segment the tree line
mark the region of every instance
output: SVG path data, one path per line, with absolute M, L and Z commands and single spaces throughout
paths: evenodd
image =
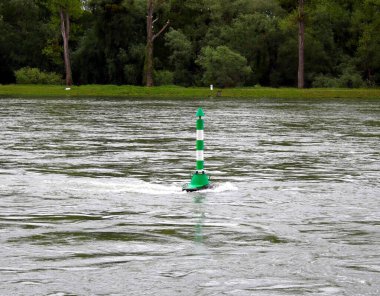
M 212 84 L 219 87 L 249 86 L 348 87 L 370 87 L 380 85 L 380 0 L 0 0 L 0 83 L 55 83 L 64 79 L 67 84 L 106 84 L 157 85 L 172 84 L 184 86 L 203 86 Z

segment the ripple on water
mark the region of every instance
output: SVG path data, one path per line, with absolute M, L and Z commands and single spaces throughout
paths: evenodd
M 0 244 L 0 295 L 65 295 L 126 295 L 198 295 L 379 295 L 379 290 L 379 198 L 379 119 L 380 106 L 378 100 L 342 100 L 328 99 L 320 101 L 260 99 L 145 100 L 129 99 L 13 99 L 1 98 L 0 103 Z M 186 193 L 181 191 L 181 185 L 189 181 L 189 175 L 194 169 L 194 111 L 200 104 L 205 110 L 206 167 L 215 187 L 202 192 Z

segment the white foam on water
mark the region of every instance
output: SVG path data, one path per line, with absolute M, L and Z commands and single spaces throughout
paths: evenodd
M 170 194 L 175 194 L 182 193 L 182 189 L 180 185 L 171 184 L 167 185 L 152 183 L 147 182 L 140 180 L 132 179 L 132 183 L 129 178 L 128 180 L 124 185 L 124 190 L 128 192 L 138 193 L 149 194 L 161 195 Z
M 128 192 L 133 193 L 152 194 L 156 195 L 175 194 L 181 193 L 182 191 L 180 184 L 168 184 L 168 185 L 153 183 L 138 179 L 132 178 L 99 178 L 95 179 L 85 178 L 80 180 L 72 180 L 71 182 L 76 184 L 73 187 L 77 190 L 105 191 L 110 192 Z
M 187 193 L 181 189 L 183 184 L 175 183 L 164 184 L 148 182 L 143 180 L 132 178 L 99 178 L 95 179 L 87 178 L 83 178 L 79 180 L 70 180 L 72 190 L 100 191 L 115 192 L 123 192 L 147 194 L 157 195 L 161 195 Z M 202 190 L 202 192 L 213 192 L 217 193 L 229 191 L 236 191 L 239 189 L 233 183 L 229 182 L 223 183 L 215 183 L 213 188 Z
M 227 182 L 223 183 L 218 183 L 214 184 L 213 188 L 207 189 L 202 192 L 215 192 L 217 193 L 229 191 L 238 191 L 238 187 L 232 183 L 230 182 Z

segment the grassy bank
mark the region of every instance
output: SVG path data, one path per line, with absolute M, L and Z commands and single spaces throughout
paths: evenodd
M 212 91 L 208 88 L 191 87 L 187 88 L 175 86 L 163 86 L 147 88 L 148 87 L 132 86 L 96 85 L 73 86 L 70 90 L 65 90 L 65 86 L 39 85 L 0 85 L 0 96 L 4 97 L 8 96 L 17 97 L 109 97 L 136 97 L 175 98 L 188 98 L 215 97 L 219 96 L 223 97 L 240 98 L 309 98 L 313 99 L 324 98 L 376 98 L 380 99 L 380 89 L 310 89 L 284 88 L 267 88 L 263 87 L 255 88 L 233 88 L 220 90 L 216 88 Z

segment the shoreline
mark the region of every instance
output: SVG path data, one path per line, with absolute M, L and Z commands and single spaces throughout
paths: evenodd
M 221 89 L 215 88 L 212 91 L 206 87 L 156 86 L 158 87 L 151 87 L 124 85 L 119 86 L 115 85 L 94 85 L 72 86 L 70 90 L 65 90 L 65 85 L 0 85 L 0 98 L 5 97 L 42 97 L 46 98 L 65 97 L 87 97 L 140 98 L 161 98 L 165 99 L 180 98 L 206 98 L 210 97 L 215 98 L 262 98 L 285 99 L 298 99 L 296 98 L 309 99 L 339 98 L 346 99 L 350 98 L 361 99 L 380 99 L 380 88 L 374 88 L 349 89 L 339 88 L 311 88 L 307 89 L 289 88 L 247 87 L 231 88 Z

